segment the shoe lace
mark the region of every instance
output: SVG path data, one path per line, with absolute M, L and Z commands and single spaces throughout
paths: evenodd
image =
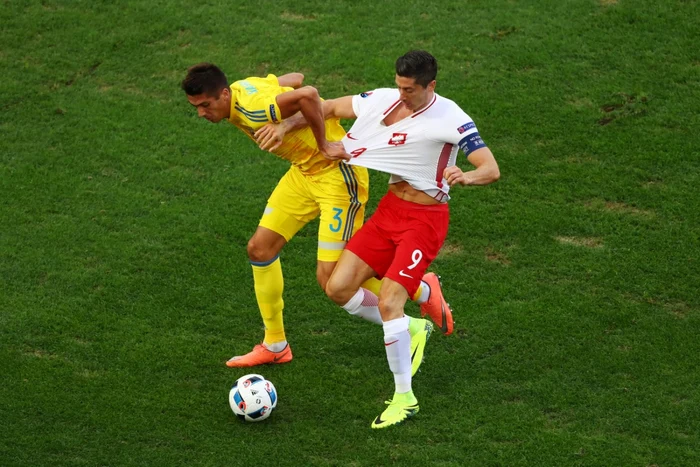
M 385 403 L 385 404 L 389 406 L 395 405 L 393 398 L 390 399 L 383 402 Z M 396 402 L 396 405 L 401 405 L 400 404 L 400 402 Z
M 405 408 L 399 401 L 395 402 L 393 398 L 386 401 L 385 400 L 385 404 L 389 406 L 386 410 L 393 414 L 389 416 L 395 416 L 400 414 L 404 412 Z

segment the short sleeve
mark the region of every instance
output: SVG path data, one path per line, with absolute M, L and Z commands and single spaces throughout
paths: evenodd
M 480 135 L 474 122 L 462 109 L 455 105 L 451 112 L 448 113 L 442 126 L 443 139 L 447 142 L 459 146 L 467 157 L 472 152 L 486 146 Z
M 398 91 L 396 90 L 385 88 L 370 91 L 359 93 L 361 94 L 354 95 L 352 100 L 353 110 L 356 116 L 359 117 L 370 108 L 375 108 L 382 105 L 382 100 L 391 99 L 392 94 L 396 94 L 398 99 Z
M 285 88 L 280 87 L 277 77 L 273 74 L 268 74 L 265 78 L 251 77 L 235 82 L 233 86 L 237 88 L 238 92 L 237 94 L 238 98 L 235 104 L 235 109 L 247 117 L 250 121 L 259 123 L 266 122 L 279 122 L 281 119 L 281 112 L 276 100 L 276 96 L 284 91 Z

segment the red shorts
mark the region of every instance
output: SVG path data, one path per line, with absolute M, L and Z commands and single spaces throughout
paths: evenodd
M 428 267 L 437 255 L 447 235 L 449 222 L 449 209 L 447 204 L 424 205 L 402 200 L 390 191 L 381 200 L 376 211 L 348 243 L 345 247 L 360 258 L 374 270 L 379 278 L 387 277 L 403 285 L 410 297 L 414 295 Z

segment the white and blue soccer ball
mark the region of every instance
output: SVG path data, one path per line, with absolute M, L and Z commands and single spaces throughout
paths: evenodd
M 276 406 L 278 401 L 277 392 L 273 384 L 262 376 L 257 374 L 248 374 L 238 379 L 234 384 L 229 393 L 229 399 L 230 407 L 237 417 L 243 420 L 251 422 L 256 422 L 261 421 L 269 417 L 272 411 Z

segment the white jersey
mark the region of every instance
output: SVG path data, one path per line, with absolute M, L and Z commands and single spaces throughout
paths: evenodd
M 449 200 L 449 186 L 443 175 L 445 168 L 454 165 L 459 147 L 468 155 L 475 150 L 486 146 L 480 136 L 472 119 L 452 101 L 435 94 L 431 102 L 423 109 L 389 126 L 382 122 L 400 103 L 398 89 L 377 89 L 373 91 L 353 96 L 353 109 L 357 119 L 342 141 L 347 152 L 354 157 L 347 163 L 390 173 L 390 184 L 406 181 L 414 188 L 424 192 L 441 202 Z

